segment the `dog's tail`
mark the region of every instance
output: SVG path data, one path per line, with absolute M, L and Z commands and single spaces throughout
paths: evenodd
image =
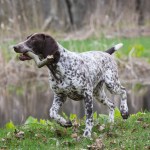
M 112 54 L 123 46 L 123 45 L 124 44 L 120 43 L 107 50 L 105 52 L 110 54 L 111 55 Z

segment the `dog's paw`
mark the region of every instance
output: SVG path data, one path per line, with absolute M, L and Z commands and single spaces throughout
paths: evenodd
M 90 138 L 91 136 L 91 132 L 86 130 L 85 129 L 83 136 L 83 137 Z
M 67 120 L 65 124 L 59 124 L 63 127 L 67 127 L 65 128 L 72 127 L 72 123 L 69 119 L 68 122 Z

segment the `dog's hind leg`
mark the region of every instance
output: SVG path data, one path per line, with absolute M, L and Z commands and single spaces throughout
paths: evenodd
M 110 92 L 113 93 L 114 93 L 121 96 L 120 111 L 123 118 L 123 119 L 127 119 L 129 115 L 128 113 L 127 98 L 127 94 L 125 88 L 123 86 L 122 87 L 120 83 L 116 83 L 113 88 L 112 86 L 111 88 L 109 87 Z M 107 86 L 109 86 L 108 84 Z
M 110 122 L 114 122 L 114 109 L 115 107 L 113 102 L 106 96 L 103 86 L 103 82 L 100 82 L 97 86 L 95 90 L 94 91 L 94 95 L 95 99 L 104 104 L 105 105 L 107 105 L 109 109 L 109 120 Z
M 121 85 L 119 80 L 118 79 L 117 75 L 115 74 L 111 74 L 109 70 L 109 76 L 106 77 L 105 81 L 107 89 L 113 94 L 113 93 L 121 96 L 121 101 L 120 108 L 121 114 L 123 118 L 123 119 L 127 119 L 129 115 L 128 113 L 127 98 L 127 94 L 125 88 Z
M 54 98 L 52 106 L 50 109 L 50 118 L 54 119 L 56 121 L 62 126 L 67 127 L 71 127 L 72 125 L 71 121 L 67 121 L 62 117 L 58 114 L 58 112 L 63 103 L 66 101 L 66 96 L 62 95 L 61 95 L 54 94 Z

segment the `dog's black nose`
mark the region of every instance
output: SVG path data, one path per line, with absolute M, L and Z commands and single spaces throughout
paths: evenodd
M 13 46 L 15 52 L 18 52 L 19 50 L 18 46 Z

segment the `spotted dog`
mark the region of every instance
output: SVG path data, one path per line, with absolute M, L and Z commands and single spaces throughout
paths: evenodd
M 110 122 L 114 122 L 114 108 L 115 108 L 114 104 L 106 95 L 103 86 L 105 84 L 107 89 L 113 94 L 117 94 L 121 96 L 120 110 L 123 118 L 127 119 L 128 115 L 127 96 L 125 88 L 121 85 L 118 76 L 117 66 L 111 55 L 115 51 L 122 47 L 122 43 L 118 44 L 104 52 L 98 51 L 90 51 L 81 53 L 77 53 L 69 51 L 62 46 L 54 40 L 51 36 L 45 34 L 38 33 L 31 35 L 24 41 L 14 46 L 14 49 L 17 53 L 21 53 L 20 60 L 28 60 L 32 59 L 25 53 L 31 51 L 38 55 L 41 55 L 44 59 L 49 55 L 53 55 L 55 60 L 46 66 L 50 69 L 49 75 L 49 79 L 50 85 L 54 93 L 54 99 L 52 105 L 50 109 L 50 117 L 57 121 L 61 125 L 65 127 L 71 127 L 72 123 L 66 120 L 61 116 L 58 113 L 59 110 L 68 97 L 76 101 L 84 100 L 85 104 L 86 124 L 83 136 L 90 137 L 93 125 L 93 100 L 95 99 L 104 104 L 108 106 L 109 110 L 109 118 Z

